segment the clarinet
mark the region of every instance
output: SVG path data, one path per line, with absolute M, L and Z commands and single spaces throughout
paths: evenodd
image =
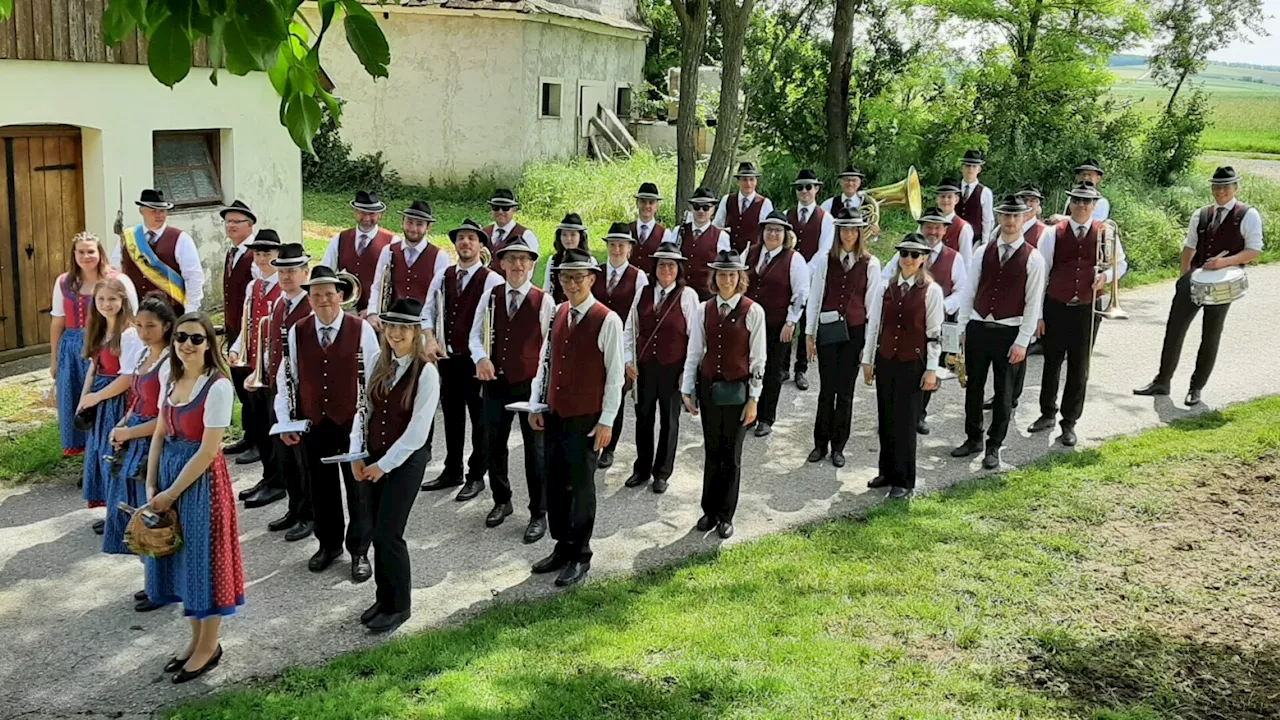
M 549 397 L 550 373 L 552 356 L 551 339 L 556 317 L 559 315 L 561 308 L 568 305 L 567 302 L 556 306 L 553 315 L 552 321 L 548 326 L 544 339 L 544 351 L 541 371 L 543 380 L 538 401 L 539 404 L 547 406 Z
M 368 422 L 367 381 L 365 371 L 365 359 L 362 345 L 357 351 L 357 413 L 361 426 L 362 447 L 350 449 L 352 453 L 363 453 L 368 444 L 368 435 L 369 431 Z
M 383 284 L 381 288 L 381 292 L 379 312 L 384 314 L 388 309 L 393 300 L 394 284 L 394 276 L 393 274 L 395 262 L 393 249 L 388 252 L 389 259 L 383 279 L 382 277 Z

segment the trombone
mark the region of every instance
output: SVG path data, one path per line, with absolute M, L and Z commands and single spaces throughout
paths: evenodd
M 266 343 L 270 317 L 262 317 L 258 324 L 254 370 L 246 380 L 244 386 L 247 391 L 255 391 L 267 387 L 263 380 L 264 367 L 266 358 Z
M 1109 218 L 1101 223 L 1096 252 L 1096 272 L 1111 271 L 1110 292 L 1107 307 L 1100 309 L 1098 299 L 1094 298 L 1092 304 L 1093 325 L 1090 329 L 1088 356 L 1091 357 L 1096 341 L 1097 319 L 1123 320 L 1129 318 L 1129 313 L 1122 308 L 1119 301 L 1119 278 L 1118 255 L 1121 232 L 1117 224 Z

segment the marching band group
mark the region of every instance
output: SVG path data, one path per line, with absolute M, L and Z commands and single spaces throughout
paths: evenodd
M 360 621 L 373 632 L 392 630 L 410 616 L 410 557 L 402 534 L 417 493 L 457 488 L 458 502 L 493 493 L 485 525 L 496 528 L 515 512 L 507 449 L 513 419 L 521 426 L 528 513 L 522 540 L 535 544 L 549 531 L 555 547 L 531 568 L 570 586 L 589 572 L 596 507 L 595 470 L 612 465 L 627 403 L 634 410 L 636 458 L 624 486 L 665 493 L 674 470 L 682 408 L 702 422 L 704 458 L 699 531 L 733 535 L 746 435 L 770 436 L 784 382 L 808 389 L 808 363 L 817 360 L 820 386 L 809 462 L 845 466 L 856 381 L 875 386 L 880 456 L 872 486 L 909 499 L 915 486 L 917 437 L 930 431 L 926 412 L 941 377 L 966 376 L 965 441 L 950 453 L 957 458 L 983 452 L 983 467 L 996 468 L 1034 343 L 1045 355 L 1037 433 L 1060 424 L 1062 445 L 1075 445 L 1099 312 L 1127 265 L 1093 160 L 1080 165 L 1063 214 L 1041 219 L 1042 192 L 1031 185 L 997 199 L 980 181 L 982 153 L 970 150 L 961 160 L 962 178 L 938 182 L 934 200 L 883 268 L 868 246 L 879 232 L 877 201 L 860 188 L 864 175 L 853 166 L 840 173 L 841 193 L 819 203 L 820 180 L 808 169 L 795 179 L 796 206 L 784 214 L 755 190 L 759 174 L 750 162 L 737 169 L 738 192 L 719 198 L 703 187 L 690 197 L 686 222 L 669 229 L 655 218 L 662 198 L 653 182 L 638 188 L 636 221 L 614 223 L 604 237 L 608 262 L 594 259 L 581 217 L 570 212 L 558 226 L 546 275 L 537 284 L 538 238 L 514 219 L 520 204 L 504 189 L 489 200 L 493 222 L 485 227 L 469 219 L 449 231 L 455 259 L 427 240 L 436 218 L 424 200 L 401 210 L 402 237 L 380 226 L 386 207 L 373 193 L 359 191 L 352 202 L 356 226 L 336 235 L 315 267 L 301 244 L 284 242 L 239 200 L 221 210 L 229 242 L 223 274 L 226 361 L 209 317 L 198 312 L 205 282 L 191 236 L 167 224 L 170 205 L 157 190 L 142 191 L 139 226 L 123 229 L 110 261 L 99 239 L 86 232 L 73 238 L 73 265 L 55 284 L 52 357 L 64 453 L 84 455 L 83 494 L 90 506 L 105 506 L 104 551 L 127 553 L 125 507 L 179 512 L 185 542 L 174 554 L 143 558 L 145 587 L 134 596 L 138 612 L 180 602 L 191 623 L 191 641 L 166 667 L 177 683 L 198 677 L 220 661 L 219 620 L 244 603 L 244 583 L 226 454 L 262 462 L 262 478 L 237 496 L 248 509 L 287 499 L 287 510 L 267 527 L 293 542 L 314 535 L 320 544 L 307 566 L 318 574 L 347 554 L 353 583 L 375 578 L 377 596 Z M 1192 274 L 1248 264 L 1261 250 L 1261 216 L 1235 197 L 1239 180 L 1232 168 L 1219 168 L 1212 178 L 1214 201 L 1191 219 L 1158 376 L 1136 394 L 1167 394 L 1187 327 L 1203 305 L 1205 331 L 1187 403 L 1195 404 L 1211 370 L 1228 304 L 1211 301 Z M 446 454 L 442 474 L 426 481 L 437 406 L 443 411 Z M 241 398 L 243 441 L 223 449 L 235 394 Z M 994 398 L 984 402 L 987 375 L 993 378 Z

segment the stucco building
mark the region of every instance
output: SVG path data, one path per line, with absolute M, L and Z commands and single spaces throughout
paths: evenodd
M 640 91 L 648 30 L 637 20 L 634 0 L 406 0 L 401 4 L 378 4 L 364 0 L 378 19 L 391 48 L 390 78 L 373 81 L 343 42 L 326 43 L 322 63 L 339 96 L 345 100 L 341 133 L 357 153 L 381 151 L 404 180 L 417 183 L 464 181 L 471 177 L 513 180 L 527 162 L 576 156 L 586 152 L 587 122 L 599 104 L 625 118 L 630 115 L 631 95 Z M 315 20 L 314 2 L 303 6 Z
M 285 238 L 301 238 L 300 154 L 277 119 L 279 100 L 265 75 L 241 77 L 220 73 L 217 87 L 208 82 L 208 59 L 198 47 L 191 75 L 171 90 L 156 82 L 146 66 L 145 40 L 134 36 L 115 49 L 104 45 L 101 32 L 102 0 L 15 0 L 15 15 L 0 23 L 0 83 L 5 100 L 0 103 L 0 352 L 37 348 L 47 342 L 52 284 L 70 261 L 69 241 L 76 232 L 87 229 L 102 237 L 110 250 L 118 241 L 111 235 L 123 185 L 125 222 L 140 222 L 134 201 L 143 187 L 161 187 L 177 205 L 169 222 L 190 232 L 199 247 L 206 271 L 205 308 L 221 304 L 221 276 L 225 239 L 217 210 L 232 198 L 241 198 L 257 212 L 260 227 L 274 227 Z

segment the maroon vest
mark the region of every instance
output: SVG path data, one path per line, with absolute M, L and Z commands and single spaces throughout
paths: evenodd
M 757 268 L 764 247 L 762 243 L 757 243 L 749 250 L 747 262 L 749 270 L 748 296 L 763 307 L 766 317 L 766 324 L 770 329 L 779 327 L 785 323 L 792 295 L 790 268 L 793 254 L 796 250 L 782 249 L 764 269 L 762 274 L 757 275 Z
M 1197 244 L 1192 264 L 1192 268 L 1200 268 L 1211 258 L 1225 251 L 1230 256 L 1245 250 L 1245 239 L 1241 227 L 1244 217 L 1251 207 L 1237 200 L 1236 204 L 1214 231 L 1209 229 L 1217 205 L 1210 205 L 1202 208 L 1197 228 Z
M 686 223 L 679 230 L 680 248 L 687 260 L 685 267 L 688 286 L 694 289 L 700 298 L 707 299 L 712 293 L 709 286 L 711 275 L 709 264 L 715 260 L 717 253 L 717 245 L 722 231 L 714 225 L 709 225 L 699 238 L 694 239 L 692 223 Z
M 1034 248 L 1039 248 L 1039 241 L 1043 233 L 1047 226 L 1044 222 L 1037 219 L 1033 225 L 1024 232 L 1024 240 Z
M 821 207 L 815 205 L 806 223 L 802 225 L 799 221 L 799 208 L 788 211 L 787 218 L 794 228 L 797 239 L 795 250 L 800 253 L 806 262 L 810 261 L 818 250 L 823 223 L 826 213 Z
M 408 266 L 403 242 L 391 246 L 391 261 L 389 266 L 392 283 L 392 299 L 411 298 L 425 303 L 431 283 L 434 278 L 435 268 L 440 249 L 428 242 L 412 266 Z M 385 312 L 388 308 L 380 308 Z
M 970 224 L 958 215 L 953 216 L 952 222 L 948 227 L 943 239 L 943 243 L 949 248 L 957 252 L 961 251 L 960 236 L 963 229 Z M 975 243 L 981 239 L 974 238 Z
M 765 198 L 757 193 L 744 214 L 740 207 L 740 196 L 737 192 L 725 197 L 726 216 L 725 223 L 730 233 L 732 248 L 736 253 L 741 253 L 751 245 L 760 241 L 761 229 L 759 224 L 760 220 L 760 212 Z
M 542 381 L 549 383 L 548 403 L 550 410 L 563 418 L 569 418 L 599 414 L 603 407 L 605 377 L 604 354 L 599 348 L 599 336 L 603 323 L 610 312 L 602 303 L 594 303 L 571 332 L 569 328 L 569 304 L 562 305 L 553 320 L 550 353 L 550 376 Z
M 951 295 L 954 289 L 953 272 L 954 264 L 960 257 L 958 252 L 944 245 L 936 260 L 930 259 L 929 270 L 933 278 L 939 285 L 943 292 L 944 297 Z
M 357 410 L 358 382 L 358 355 L 364 321 L 350 313 L 344 313 L 341 327 L 328 349 L 322 348 L 317 337 L 317 318 L 312 315 L 297 323 L 295 329 L 300 402 L 298 406 L 301 416 L 316 425 L 326 418 L 341 426 L 351 424 Z M 365 362 L 372 362 L 373 358 L 365 358 Z
M 907 361 L 925 361 L 927 344 L 926 331 L 926 305 L 927 285 L 918 282 L 906 290 L 896 283 L 884 291 L 879 341 L 879 357 L 886 360 Z
M 268 365 L 264 374 L 264 380 L 266 384 L 274 386 L 278 370 L 282 361 L 284 345 L 287 341 L 287 332 L 301 320 L 312 313 L 308 295 L 304 292 L 302 298 L 294 309 L 286 315 L 287 302 L 282 293 L 272 310 L 268 336 L 270 341 L 267 353 Z
M 1090 221 L 1090 226 L 1083 239 L 1077 240 L 1070 222 L 1064 220 L 1056 229 L 1053 263 L 1048 279 L 1047 297 L 1065 304 L 1088 303 L 1094 295 L 1092 288 L 1096 272 L 1098 232 L 1102 222 Z
M 271 313 L 273 304 L 281 295 L 281 290 L 278 282 L 267 292 L 262 292 L 263 283 L 259 281 L 252 284 L 253 292 L 250 308 L 250 316 L 248 324 L 248 337 L 242 340 L 242 346 L 247 354 L 242 358 L 249 368 L 255 368 L 258 355 L 258 330 L 260 321 Z
M 361 294 L 355 306 L 356 311 L 362 312 L 366 310 L 378 260 L 382 251 L 391 241 L 393 234 L 380 226 L 363 253 L 356 253 L 356 244 L 357 230 L 353 228 L 345 230 L 339 235 L 338 267 L 333 270 L 344 270 L 356 276 L 362 288 Z
M 639 242 L 639 221 L 633 221 L 630 225 L 630 232 L 633 237 L 637 238 L 637 242 L 633 247 L 629 262 L 639 268 L 646 273 L 652 273 L 656 264 L 652 259 L 652 253 L 657 251 L 665 236 L 666 229 L 663 224 L 655 220 L 649 235 L 644 242 Z
M 825 288 L 821 312 L 837 311 L 843 314 L 847 324 L 851 329 L 865 324 L 867 317 L 865 298 L 867 287 L 868 259 L 860 258 L 846 273 L 842 263 L 829 257 L 826 275 Z
M 370 411 L 367 432 L 367 449 L 370 454 L 370 463 L 380 459 L 405 432 L 413 416 L 413 399 L 416 394 L 421 367 L 416 363 L 411 363 L 405 373 L 383 398 L 376 399 L 370 394 L 369 403 Z M 409 398 L 407 409 L 404 405 L 406 394 Z
M 453 265 L 446 269 L 443 279 L 444 286 L 446 333 L 448 348 L 452 353 L 470 355 L 467 351 L 468 340 L 489 270 L 483 266 L 475 265 L 469 272 L 471 276 L 460 296 L 458 291 L 457 266 Z
M 509 384 L 523 383 L 535 377 L 541 357 L 542 329 L 539 323 L 545 292 L 532 286 L 513 318 L 508 316 L 509 296 L 509 285 L 503 284 L 493 287 L 495 303 L 493 318 L 493 338 L 490 350 L 490 360 L 494 363 L 496 373 L 503 376 Z
M 650 285 L 642 290 L 637 309 L 637 360 L 655 359 L 663 366 L 683 365 L 687 353 L 688 335 L 687 321 L 680 306 L 680 301 L 684 288 L 674 285 L 660 307 L 654 308 L 654 296 L 658 286 Z
M 152 247 L 155 256 L 165 265 L 176 272 L 180 270 L 176 255 L 176 245 L 181 233 L 179 229 L 167 225 Z M 121 262 L 123 271 L 133 283 L 140 299 L 158 288 L 147 279 L 133 261 L 127 249 L 121 248 Z M 184 306 L 169 298 L 171 304 L 179 317 L 184 314 Z M 241 306 L 243 303 L 243 293 L 240 299 Z
M 493 237 L 496 231 L 496 226 L 492 223 L 482 229 L 486 237 L 489 241 L 491 257 L 491 261 L 488 267 L 492 271 L 497 273 L 505 279 L 505 272 L 502 268 L 498 254 L 498 250 L 505 246 L 509 238 L 522 236 L 526 232 L 526 228 L 518 223 L 514 223 L 511 232 L 505 235 L 503 241 L 500 245 L 494 246 Z
M 611 296 L 607 288 L 611 267 L 606 264 L 604 272 L 600 273 L 592 287 L 592 292 L 596 299 L 624 319 L 629 315 L 635 297 L 637 280 L 640 271 L 636 266 L 629 264 L 619 280 Z
M 735 382 L 747 380 L 750 376 L 750 335 L 745 318 L 753 303 L 748 297 L 741 297 L 736 308 L 722 320 L 719 316 L 718 299 L 714 298 L 704 303 L 704 327 L 706 343 L 706 351 L 700 364 L 700 376 L 707 381 L 718 381 Z
M 959 198 L 956 208 L 956 214 L 974 227 L 974 236 L 975 242 L 980 242 L 984 237 L 984 229 L 982 201 L 984 186 L 980 183 L 975 183 L 967 201 L 964 197 L 963 192 L 959 193 Z
M 246 250 L 239 260 L 233 265 L 231 261 L 236 248 L 230 248 L 224 259 L 223 292 L 224 302 L 224 325 L 227 343 L 233 343 L 241 329 L 246 290 L 252 280 L 253 250 Z
M 1027 278 L 1027 259 L 1033 249 L 1024 242 L 1004 264 L 1000 265 L 998 246 L 1002 241 L 998 238 L 989 243 L 983 257 L 980 280 L 975 293 L 974 309 L 980 318 L 991 316 L 998 320 L 1019 316 L 1023 314 L 1025 303 L 1025 286 Z

